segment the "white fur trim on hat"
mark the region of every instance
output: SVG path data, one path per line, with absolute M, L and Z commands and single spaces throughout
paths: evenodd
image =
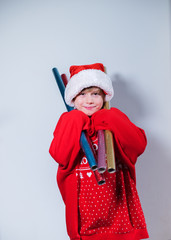
M 107 74 L 100 70 L 92 69 L 85 69 L 87 70 L 83 70 L 72 76 L 67 85 L 65 91 L 65 99 L 66 103 L 70 106 L 74 106 L 74 104 L 73 99 L 85 88 L 87 88 L 93 86 L 101 88 L 105 93 L 105 101 L 110 101 L 112 98 L 114 94 L 114 92 L 111 80 Z

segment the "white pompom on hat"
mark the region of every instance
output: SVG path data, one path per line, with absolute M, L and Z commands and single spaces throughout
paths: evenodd
M 114 92 L 111 80 L 109 76 L 105 73 L 105 70 L 103 64 L 99 63 L 95 63 L 95 64 L 88 65 L 72 66 L 70 68 L 70 79 L 66 87 L 65 92 L 65 99 L 66 103 L 70 106 L 74 106 L 74 104 L 73 99 L 84 89 L 90 87 L 98 87 L 102 89 L 104 91 L 105 95 L 105 101 L 109 101 L 113 98 Z

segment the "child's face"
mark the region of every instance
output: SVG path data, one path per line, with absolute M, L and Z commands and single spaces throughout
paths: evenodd
M 100 88 L 96 87 L 91 87 L 89 88 L 84 89 L 75 97 L 74 101 L 74 105 L 76 109 L 81 111 L 85 113 L 86 115 L 91 116 L 96 112 L 102 108 L 103 106 L 105 94 L 104 93 Z

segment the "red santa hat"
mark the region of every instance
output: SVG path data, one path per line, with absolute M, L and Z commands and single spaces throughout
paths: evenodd
M 65 99 L 66 103 L 70 106 L 74 106 L 74 104 L 73 99 L 84 89 L 93 86 L 101 88 L 104 91 L 105 95 L 105 101 L 107 101 L 111 100 L 114 94 L 114 92 L 111 80 L 109 76 L 105 73 L 105 70 L 103 64 L 99 63 L 94 63 L 96 64 L 87 65 L 75 66 L 75 65 L 70 67 L 70 79 L 66 87 L 65 92 Z

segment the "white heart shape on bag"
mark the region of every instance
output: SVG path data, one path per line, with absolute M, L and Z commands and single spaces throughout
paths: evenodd
M 93 172 L 87 172 L 88 177 L 91 177 L 92 173 Z

